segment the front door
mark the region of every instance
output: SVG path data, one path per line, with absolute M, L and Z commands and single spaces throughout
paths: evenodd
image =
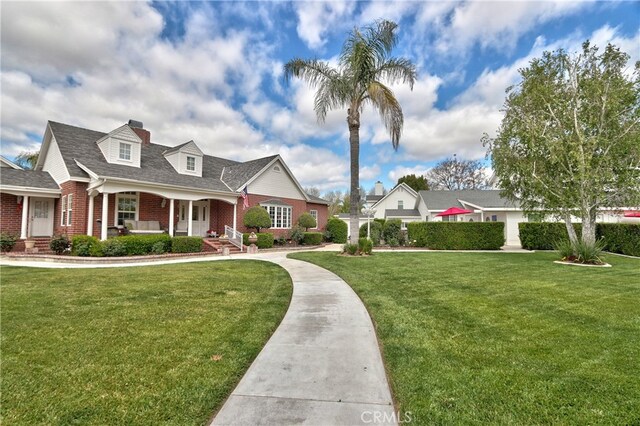
M 209 230 L 210 206 L 209 200 L 204 201 L 193 201 L 192 225 L 193 229 L 192 234 L 194 236 L 206 236 L 207 231 Z M 186 221 L 188 213 L 188 201 L 182 201 L 180 208 L 180 221 L 185 220 Z
M 45 236 L 52 236 L 53 232 L 53 224 L 54 200 L 45 198 L 32 198 L 30 201 L 30 220 L 31 218 L 30 236 L 36 237 Z

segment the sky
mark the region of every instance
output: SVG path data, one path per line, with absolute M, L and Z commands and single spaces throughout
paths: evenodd
M 640 59 L 640 2 L 505 1 L 449 2 L 434 1 L 358 2 L 337 0 L 306 2 L 9 2 L 0 3 L 1 83 L 0 143 L 2 156 L 9 157 L 39 148 L 48 119 L 108 133 L 131 119 L 142 121 L 151 134 L 152 142 L 174 146 L 193 139 L 206 154 L 243 161 L 279 153 L 303 186 L 328 191 L 349 188 L 349 151 L 345 109 L 329 112 L 324 123 L 318 123 L 313 108 L 314 92 L 300 80 L 284 81 L 283 64 L 294 58 L 315 58 L 334 63 L 350 30 L 382 18 L 397 21 L 399 42 L 392 56 L 408 58 L 417 66 L 418 78 L 413 88 L 399 85 L 392 88 L 404 111 L 404 127 L 398 151 L 393 150 L 389 136 L 376 111 L 366 108 L 362 116 L 360 166 L 361 185 L 368 189 L 379 179 L 390 189 L 403 174 L 425 174 L 435 163 L 455 154 L 459 159 L 480 160 L 490 167 L 481 139 L 484 133 L 494 135 L 501 121 L 506 88 L 520 81 L 518 70 L 546 51 L 560 49 L 576 53 L 587 38 L 601 48 L 611 42 L 632 56 L 630 64 Z

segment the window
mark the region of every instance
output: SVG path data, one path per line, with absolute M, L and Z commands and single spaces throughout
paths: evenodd
M 186 170 L 189 171 L 195 171 L 196 169 L 196 161 L 195 157 L 189 156 L 187 156 L 186 159 Z
M 136 192 L 125 192 L 117 194 L 116 209 L 116 225 L 124 225 L 124 220 L 136 220 L 137 212 L 138 196 Z
M 403 221 L 401 224 L 401 228 L 402 230 L 406 230 L 407 228 L 407 222 Z
M 276 172 L 280 172 L 281 170 L 282 169 L 278 166 L 274 166 L 273 171 Z
M 65 226 L 66 224 L 66 201 L 67 197 L 66 196 L 62 196 L 61 207 L 61 226 Z
M 491 221 L 496 222 L 497 220 L 497 215 L 492 215 L 491 217 Z
M 316 210 L 310 210 L 310 215 L 315 219 L 316 223 L 316 227 L 312 228 L 314 229 L 317 229 L 318 227 L 318 211 Z
M 403 210 L 404 209 L 403 204 L 403 200 L 398 200 L 398 208 L 399 210 Z
M 278 229 L 287 229 L 291 228 L 292 208 L 288 206 L 280 206 L 264 205 L 263 207 L 266 209 L 270 216 L 272 224 L 271 228 Z
M 119 147 L 119 159 L 122 160 L 131 161 L 131 144 L 120 142 Z
M 72 212 L 73 198 L 73 194 L 69 194 L 67 197 L 67 224 L 69 227 L 72 223 L 71 224 L 72 218 Z

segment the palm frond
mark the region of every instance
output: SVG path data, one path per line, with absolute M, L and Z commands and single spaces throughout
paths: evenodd
M 404 121 L 402 109 L 398 101 L 391 90 L 381 82 L 375 81 L 369 84 L 366 95 L 364 97 L 364 102 L 370 102 L 378 111 L 390 135 L 392 145 L 395 150 L 398 148 Z
M 398 82 L 408 83 L 412 90 L 417 76 L 416 67 L 410 60 L 402 58 L 390 58 L 377 68 L 376 73 L 376 80 L 382 80 L 392 85 Z
M 314 106 L 318 122 L 324 122 L 328 111 L 348 105 L 351 92 L 348 82 L 342 78 L 333 78 L 325 81 L 318 88 L 315 95 Z
M 284 74 L 285 82 L 288 82 L 291 77 L 295 77 L 300 78 L 308 83 L 312 87 L 317 87 L 327 81 L 338 77 L 340 74 L 327 63 L 315 59 L 311 60 L 307 60 L 296 58 L 284 64 Z

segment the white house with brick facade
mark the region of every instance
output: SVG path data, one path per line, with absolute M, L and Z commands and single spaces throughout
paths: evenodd
M 91 235 L 105 239 L 126 225 L 139 233 L 167 232 L 171 235 L 205 235 L 210 231 L 218 233 L 248 232 L 244 227 L 243 189 L 247 191 L 249 207 L 260 205 L 269 211 L 273 225 L 269 231 L 277 235 L 286 235 L 302 213 L 308 212 L 317 218 L 319 231 L 326 226 L 329 202 L 306 193 L 279 155 L 242 162 L 206 155 L 193 140 L 174 146 L 151 143 L 151 133 L 139 122 L 131 120 L 126 124 L 106 133 L 51 121 L 47 122 L 36 170 L 24 170 L 2 157 L 0 175 L 1 232 L 17 234 L 22 240 L 32 237 L 50 237 L 55 234 L 77 235 L 82 234 Z

